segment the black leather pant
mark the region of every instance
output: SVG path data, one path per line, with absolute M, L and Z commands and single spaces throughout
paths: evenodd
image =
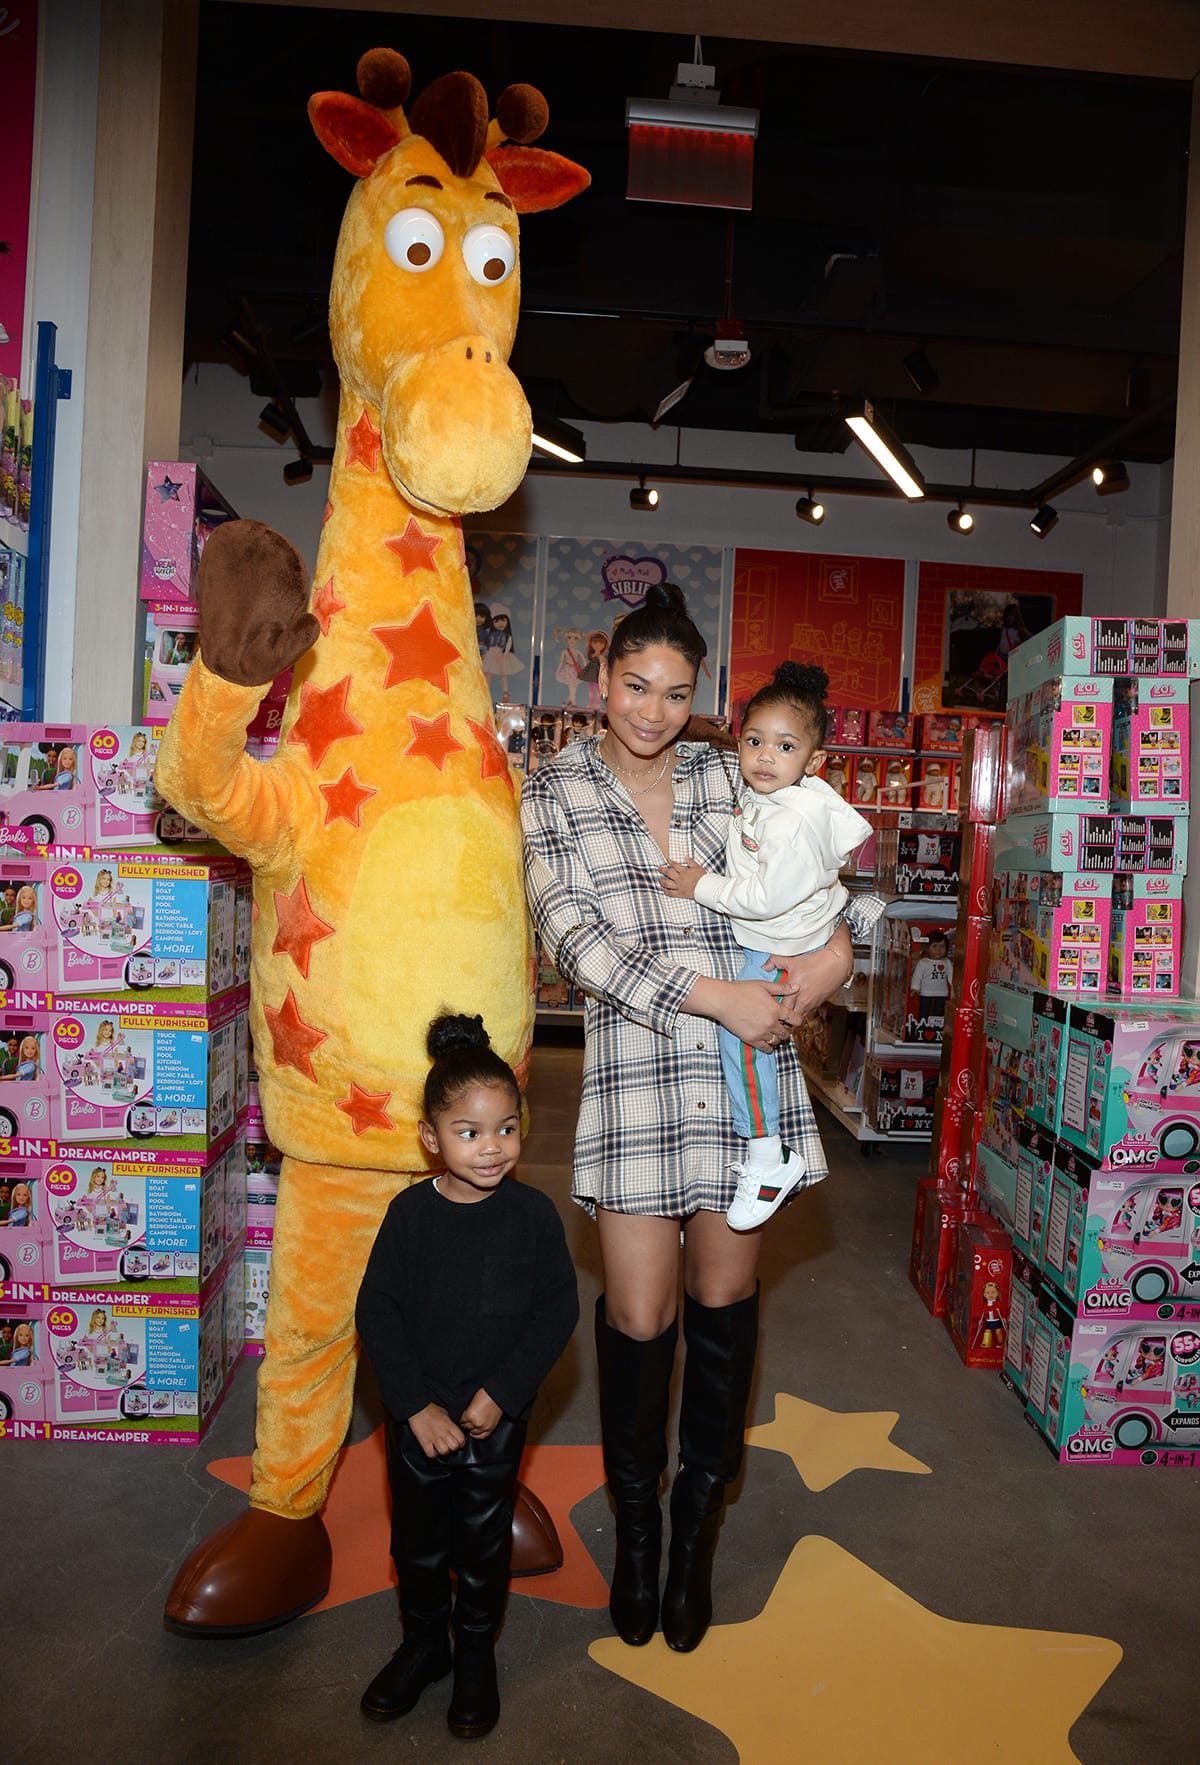
M 503 1617 L 511 1560 L 513 1492 L 526 1435 L 526 1423 L 504 1417 L 486 1440 L 467 1439 L 464 1446 L 444 1458 L 427 1458 L 409 1424 L 388 1416 L 386 1427 L 387 1463 L 393 1503 L 391 1550 L 400 1581 L 400 1600 L 406 1639 L 445 1628 L 451 1612 L 451 1569 L 458 1580 L 453 1619 L 456 1632 L 493 1636 Z

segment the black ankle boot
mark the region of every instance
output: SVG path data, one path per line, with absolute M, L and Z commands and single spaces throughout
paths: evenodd
M 446 1716 L 450 1734 L 463 1739 L 480 1738 L 494 1728 L 500 1716 L 500 1702 L 497 1682 L 493 1635 L 461 1631 L 456 1637 L 453 1656 L 454 1679 L 452 1699 Z
M 758 1290 L 752 1295 L 727 1307 L 708 1308 L 685 1296 L 684 1333 L 687 1347 L 680 1419 L 680 1469 L 671 1495 L 671 1537 L 668 1572 L 661 1613 L 664 1636 L 671 1648 L 682 1653 L 694 1649 L 705 1635 L 712 1616 L 711 1569 L 727 1484 L 738 1474 L 743 1454 L 745 1417 L 753 1374 L 758 1332 Z
M 409 1714 L 428 1686 L 446 1677 L 451 1670 L 452 1662 L 448 1632 L 443 1628 L 440 1635 L 420 1635 L 407 1639 L 370 1683 L 360 1702 L 362 1713 L 373 1720 L 388 1721 Z
M 617 1634 L 630 1646 L 648 1643 L 658 1623 L 662 1522 L 658 1485 L 667 1462 L 666 1427 L 670 1382 L 677 1340 L 676 1321 L 656 1339 L 639 1342 L 608 1325 L 603 1294 L 596 1302 L 595 1322 L 604 1462 L 607 1480 L 616 1506 L 616 1549 L 609 1601 L 610 1616 Z

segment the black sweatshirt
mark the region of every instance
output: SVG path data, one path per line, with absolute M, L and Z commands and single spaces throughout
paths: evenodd
M 485 1200 L 457 1203 L 437 1193 L 431 1180 L 417 1183 L 392 1200 L 370 1256 L 357 1301 L 356 1323 L 388 1411 L 404 1420 L 435 1402 L 457 1420 L 481 1387 L 510 1418 L 527 1417 L 539 1385 L 565 1348 L 579 1316 L 576 1279 L 557 1209 L 547 1196 L 509 1176 Z

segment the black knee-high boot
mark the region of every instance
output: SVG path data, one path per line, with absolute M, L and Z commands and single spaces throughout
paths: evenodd
M 450 1732 L 460 1739 L 478 1738 L 493 1729 L 501 1713 L 494 1654 L 495 1637 L 503 1618 L 510 1570 L 513 1491 L 526 1432 L 526 1423 L 504 1417 L 490 1437 L 479 1442 L 469 1437 L 456 1458 L 451 1487 L 453 1544 L 451 1556 L 458 1582 L 453 1615 L 454 1643 L 454 1683 L 447 1719 Z
M 364 1691 L 360 1707 L 365 1715 L 376 1721 L 390 1721 L 410 1712 L 427 1686 L 449 1675 L 452 1663 L 448 1629 L 451 1607 L 451 1513 L 447 1471 L 443 1461 L 428 1461 L 407 1424 L 388 1417 L 386 1428 L 388 1468 L 393 1497 L 392 1552 L 399 1577 L 403 1643 Z
M 745 1416 L 753 1376 L 758 1332 L 758 1290 L 754 1294 L 729 1306 L 710 1308 L 685 1295 L 684 1328 L 686 1351 L 680 1420 L 680 1467 L 671 1495 L 671 1535 L 667 1583 L 662 1602 L 662 1630 L 670 1647 L 682 1653 L 694 1649 L 704 1636 L 712 1616 L 711 1569 L 726 1487 L 738 1473 L 743 1455 Z
M 596 1301 L 595 1322 L 604 1464 L 606 1477 L 616 1505 L 616 1547 L 609 1606 L 614 1628 L 625 1643 L 638 1647 L 649 1641 L 658 1623 L 662 1520 L 658 1488 L 668 1460 L 666 1433 L 670 1381 L 677 1343 L 677 1320 L 657 1338 L 643 1342 L 619 1332 L 607 1323 L 604 1295 Z

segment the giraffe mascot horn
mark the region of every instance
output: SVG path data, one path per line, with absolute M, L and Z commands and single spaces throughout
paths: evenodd
M 359 96 L 320 92 L 307 107 L 319 141 L 356 179 L 337 240 L 329 328 L 342 388 L 330 492 L 311 596 L 303 562 L 283 537 L 252 520 L 227 524 L 208 541 L 199 575 L 200 647 L 161 747 L 156 779 L 167 798 L 254 868 L 252 1028 L 267 1130 L 283 1155 L 249 1509 L 196 1547 L 179 1571 L 166 1605 L 165 1624 L 188 1635 L 249 1635 L 284 1623 L 321 1600 L 330 1584 L 331 1551 L 321 1511 L 350 1418 L 357 1352 L 353 1310 L 366 1259 L 389 1200 L 428 1171 L 417 1133 L 428 1022 L 444 1008 L 481 1011 L 497 1052 L 525 1079 L 532 1025 L 530 963 L 515 796 L 479 659 L 460 516 L 496 507 L 516 490 L 528 463 L 532 418 L 508 363 L 519 308 L 518 215 L 569 201 L 590 182 L 582 168 L 530 144 L 546 127 L 546 102 L 529 86 L 508 87 L 491 121 L 483 89 L 469 73 L 445 75 L 406 113 L 409 65 L 391 50 L 373 50 L 359 62 Z M 514 1573 L 553 1568 L 562 1560 L 552 1521 L 527 1490 L 514 1518 Z M 245 733 L 271 680 L 296 665 L 277 753 L 264 765 L 246 755 Z

